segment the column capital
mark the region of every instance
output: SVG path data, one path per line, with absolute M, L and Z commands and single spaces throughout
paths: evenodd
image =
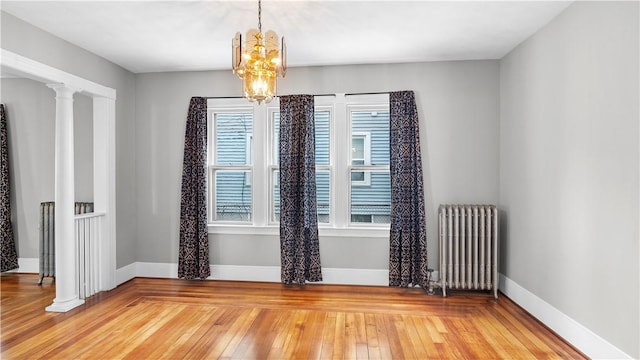
M 46 84 L 46 86 L 52 89 L 56 92 L 56 96 L 58 97 L 65 98 L 72 98 L 74 93 L 82 91 L 82 89 L 74 87 L 61 83 L 53 83 L 49 84 Z

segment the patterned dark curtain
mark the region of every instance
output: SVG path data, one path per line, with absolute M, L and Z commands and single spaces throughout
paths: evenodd
M 0 112 L 1 124 L 0 128 L 1 148 L 0 188 L 1 207 L 0 212 L 0 232 L 1 236 L 0 245 L 0 257 L 1 255 L 0 270 L 2 272 L 18 268 L 18 261 L 11 219 L 10 193 L 9 170 L 8 135 L 7 122 L 4 105 L 0 104 Z
M 389 282 L 390 286 L 406 287 L 419 285 L 425 289 L 428 288 L 428 283 L 425 212 L 423 177 L 419 136 L 419 126 L 417 110 L 413 91 L 390 92 L 390 166 L 391 188 L 391 216 Z
M 280 96 L 280 192 L 281 204 L 280 227 L 281 257 L 281 278 L 283 283 L 288 284 L 294 283 L 303 284 L 307 281 L 322 281 L 318 234 L 316 197 L 315 152 L 314 97 L 310 95 Z
M 210 276 L 209 248 L 207 224 L 206 185 L 207 135 L 207 99 L 200 97 L 193 97 L 190 102 L 186 125 L 182 181 L 180 221 L 180 235 L 178 269 L 178 277 L 188 279 L 200 278 L 204 279 Z

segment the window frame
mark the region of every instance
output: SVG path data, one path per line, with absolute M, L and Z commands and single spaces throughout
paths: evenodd
M 347 132 L 349 134 L 349 146 L 352 147 L 351 138 L 354 133 L 352 129 L 352 112 L 388 112 L 390 111 L 388 94 L 373 94 L 370 95 L 347 97 L 345 114 L 348 127 Z M 390 223 L 378 223 L 352 222 L 351 214 L 352 202 L 352 189 L 355 186 L 349 181 L 347 193 L 343 195 L 348 201 L 343 203 L 347 204 L 346 215 L 348 222 L 347 226 L 354 229 L 371 228 L 390 229 Z M 354 171 L 362 171 L 370 177 L 372 172 L 390 172 L 390 165 L 371 165 L 371 159 L 369 156 L 369 163 L 362 165 L 352 165 L 350 154 L 347 160 L 347 169 L 349 180 L 351 179 L 351 173 Z M 359 187 L 364 185 L 355 184 Z
M 329 171 L 329 223 L 318 223 L 320 237 L 343 237 L 384 238 L 389 236 L 390 223 L 352 223 L 350 214 L 351 204 L 351 171 L 356 168 L 351 163 L 351 128 L 350 109 L 364 109 L 364 111 L 389 110 L 388 94 L 365 95 L 351 96 L 343 94 L 315 96 L 315 111 L 330 111 L 329 130 L 329 165 L 316 165 L 316 171 Z M 273 211 L 274 205 L 273 187 L 275 186 L 274 171 L 279 171 L 279 164 L 275 164 L 275 146 L 279 140 L 274 138 L 273 123 L 273 112 L 279 112 L 279 102 L 277 98 L 270 103 L 260 105 L 248 102 L 245 98 L 208 99 L 208 125 L 212 124 L 211 114 L 223 110 L 253 109 L 253 165 L 247 165 L 252 171 L 252 214 L 250 222 L 211 221 L 208 216 L 210 234 L 279 235 L 279 222 L 274 221 Z M 357 166 L 357 169 L 380 171 L 389 170 L 388 166 L 366 166 Z M 213 208 L 211 199 L 215 185 L 208 185 L 208 210 Z M 208 157 L 213 155 L 213 144 L 209 140 L 208 145 L 209 153 Z M 340 134 L 347 139 L 338 140 Z M 270 149 L 267 151 L 256 151 L 256 149 Z
M 207 107 L 207 134 L 208 138 L 207 145 L 207 219 L 208 225 L 223 224 L 246 226 L 251 225 L 254 217 L 255 203 L 255 199 L 254 188 L 252 179 L 255 173 L 253 165 L 246 162 L 248 154 L 245 155 L 245 165 L 235 164 L 219 164 L 216 150 L 216 133 L 215 118 L 217 114 L 235 114 L 240 113 L 247 114 L 252 113 L 252 128 L 255 121 L 255 115 L 252 107 L 239 104 L 237 106 Z M 245 186 L 251 186 L 251 211 L 249 214 L 249 220 L 245 221 L 227 220 L 217 220 L 216 203 L 215 176 L 218 171 L 222 172 L 227 171 L 246 171 L 245 178 Z M 248 138 L 255 130 L 250 133 L 245 133 L 245 146 Z
M 275 138 L 275 121 L 274 114 L 280 112 L 279 107 L 275 109 L 269 109 L 267 113 L 268 118 L 269 142 L 268 170 L 269 172 L 269 201 L 268 208 L 269 210 L 268 225 L 273 226 L 279 226 L 279 221 L 275 221 L 275 199 L 273 190 L 277 182 L 274 173 L 279 170 L 279 164 L 276 164 L 276 159 L 279 159 L 279 147 L 276 147 L 276 143 L 280 140 Z M 333 106 L 327 104 L 322 101 L 318 101 L 316 97 L 314 109 L 314 112 L 329 112 L 329 155 L 328 164 L 316 165 L 316 173 L 319 171 L 329 171 L 330 190 L 329 199 L 329 222 L 319 222 L 319 227 L 328 224 L 332 224 L 333 204 L 331 196 L 333 192 L 332 186 L 333 182 L 333 178 L 332 155 L 333 151 L 332 147 L 333 141 L 333 124 L 335 120 L 335 110 Z

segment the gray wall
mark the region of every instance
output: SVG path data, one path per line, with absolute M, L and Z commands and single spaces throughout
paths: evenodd
M 38 242 L 39 210 L 39 202 L 54 201 L 54 136 L 55 114 L 55 92 L 41 83 L 29 79 L 13 78 L 3 78 L 1 82 L 0 101 L 6 105 L 10 148 L 10 178 L 12 219 L 19 258 L 37 258 L 39 254 Z M 75 180 L 75 201 L 92 201 L 93 197 L 92 100 L 86 96 L 77 93 L 74 98 Z
M 638 3 L 579 2 L 573 4 L 541 31 L 519 46 L 500 62 L 501 119 L 500 132 L 500 207 L 506 215 L 506 231 L 503 235 L 501 272 L 511 279 L 635 358 L 639 357 L 639 259 L 638 236 L 639 202 L 639 56 Z
M 116 166 L 117 238 L 116 242 L 117 254 L 117 266 L 121 267 L 136 262 L 135 237 L 137 230 L 136 214 L 135 163 L 135 75 L 120 67 L 83 49 L 69 43 L 4 12 L 0 12 L 1 20 L 0 43 L 2 48 L 53 67 L 115 89 L 117 93 L 116 110 Z
M 292 68 L 279 83 L 279 94 L 305 93 L 318 94 L 341 92 L 373 92 L 411 89 L 416 92 L 421 125 L 421 135 L 426 191 L 430 267 L 437 268 L 437 206 L 442 203 L 498 203 L 499 117 L 499 70 L 497 61 L 462 61 L 429 63 Z M 180 187 L 184 129 L 190 96 L 232 96 L 240 94 L 241 81 L 229 71 L 208 72 L 153 73 L 137 75 L 136 109 L 137 163 L 138 243 L 137 260 L 144 262 L 177 262 Z M 326 238 L 320 237 L 323 266 L 338 268 L 388 269 L 388 238 Z M 212 264 L 237 265 L 280 265 L 278 236 L 210 235 Z

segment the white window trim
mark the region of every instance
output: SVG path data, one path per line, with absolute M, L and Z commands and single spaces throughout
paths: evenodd
M 348 180 L 345 193 L 340 195 L 349 201 L 342 201 L 345 213 L 344 217 L 349 222 L 344 226 L 354 229 L 384 229 L 388 231 L 391 224 L 361 223 L 351 222 L 351 189 L 353 185 L 351 179 L 351 170 L 359 170 L 368 171 L 369 177 L 372 171 L 389 171 L 389 165 L 370 165 L 370 157 L 367 165 L 360 165 L 356 166 L 351 164 L 351 158 L 350 154 L 351 146 L 351 135 L 348 143 L 349 147 L 348 152 L 344 153 L 348 158 L 341 161 L 345 164 L 347 164 L 345 172 Z M 371 94 L 373 95 L 346 97 L 345 103 L 344 120 L 346 127 L 347 134 L 352 134 L 351 121 L 351 113 L 355 111 L 389 111 L 389 98 L 387 94 Z
M 253 125 L 254 129 L 252 133 L 247 135 L 247 137 L 255 132 L 256 115 L 253 106 L 238 102 L 229 101 L 219 102 L 217 106 L 211 106 L 213 100 L 209 99 L 207 113 L 208 139 L 207 170 L 207 182 L 208 210 L 207 219 L 209 226 L 223 224 L 237 226 L 251 226 L 255 217 L 255 191 L 254 186 L 251 186 L 251 195 L 252 199 L 250 219 L 247 221 L 215 220 L 216 215 L 215 180 L 215 172 L 218 170 L 228 170 L 249 171 L 251 175 L 247 176 L 247 184 L 253 184 L 252 178 L 255 177 L 255 170 L 253 164 L 241 165 L 231 165 L 217 164 L 216 142 L 215 119 L 215 114 L 234 113 L 253 113 Z
M 347 228 L 339 228 L 327 226 L 319 225 L 319 237 L 339 237 L 362 238 L 389 238 L 389 226 L 384 227 L 360 226 L 354 226 Z M 279 226 L 270 225 L 266 226 L 252 226 L 241 224 L 220 223 L 210 224 L 208 226 L 208 233 L 218 235 L 260 235 L 279 236 Z
M 334 141 L 336 133 L 351 134 L 351 129 L 349 116 L 351 109 L 388 110 L 388 94 L 353 96 L 347 96 L 341 93 L 334 96 L 317 96 L 314 101 L 317 111 L 331 111 L 330 128 L 330 154 L 329 165 L 318 165 L 315 170 L 330 170 L 330 224 L 319 223 L 319 237 L 343 237 L 388 238 L 390 224 L 351 223 L 350 218 L 351 169 L 352 169 L 350 152 L 351 146 L 350 134 L 347 141 Z M 278 169 L 278 164 L 273 164 L 273 149 L 279 139 L 274 139 L 272 128 L 272 113 L 279 111 L 278 98 L 268 104 L 259 105 L 247 102 L 243 97 L 236 99 L 208 99 L 209 124 L 211 125 L 212 113 L 226 111 L 253 110 L 253 165 L 248 167 L 252 170 L 252 222 L 247 222 L 209 221 L 208 230 L 210 234 L 279 235 L 279 223 L 272 220 L 273 182 L 273 171 Z M 367 166 L 358 168 L 376 170 L 388 170 L 388 166 Z M 209 141 L 209 156 L 214 153 L 214 141 Z M 213 209 L 214 199 L 209 199 L 209 209 Z M 212 194 L 213 184 L 210 184 L 208 194 Z M 267 151 L 255 151 L 255 149 L 270 149 Z M 339 182 L 347 185 L 338 187 Z M 215 135 L 211 129 L 209 135 Z
M 266 222 L 270 227 L 279 229 L 279 222 L 275 221 L 274 205 L 275 201 L 273 190 L 275 186 L 279 184 L 279 179 L 275 180 L 275 172 L 279 170 L 279 163 L 276 164 L 276 150 L 279 157 L 279 147 L 275 147 L 277 143 L 278 145 L 280 140 L 275 138 L 275 131 L 273 131 L 275 127 L 274 114 L 279 112 L 279 99 L 276 98 L 272 101 L 278 106 L 271 107 L 267 112 L 268 129 L 267 127 L 268 145 L 267 157 L 268 165 L 268 172 L 267 176 L 268 180 L 267 187 L 268 185 L 268 201 L 266 206 L 268 209 Z

